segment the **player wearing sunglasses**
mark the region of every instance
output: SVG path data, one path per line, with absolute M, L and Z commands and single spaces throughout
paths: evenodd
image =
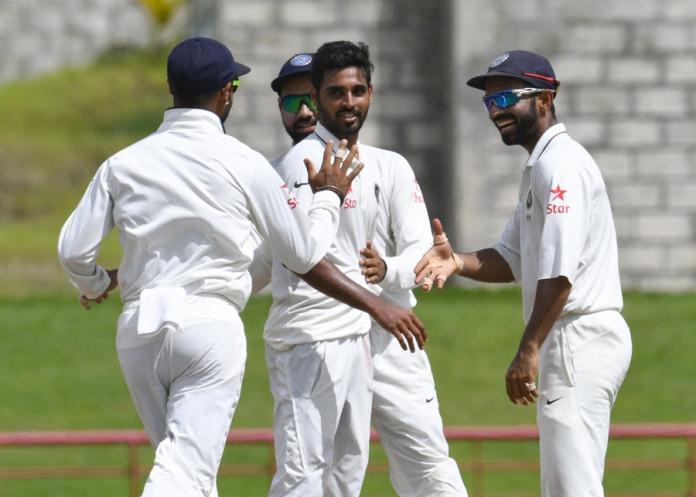
M 434 283 L 441 289 L 446 279 L 454 273 L 487 283 L 521 281 L 525 326 L 517 353 L 506 372 L 506 392 L 512 403 L 526 405 L 537 402 L 537 420 L 540 436 L 541 492 L 543 497 L 604 496 L 602 482 L 612 407 L 629 366 L 632 350 L 630 331 L 620 312 L 623 304 L 619 274 L 616 237 L 608 194 L 598 166 L 586 150 L 569 136 L 564 125 L 556 119 L 554 100 L 560 86 L 548 59 L 530 52 L 518 50 L 502 54 L 491 63 L 487 73 L 468 80 L 468 85 L 486 92 L 483 99 L 489 117 L 507 145 L 522 145 L 530 155 L 522 170 L 518 206 L 497 244 L 483 250 L 454 254 L 438 220 L 434 221 L 435 234 L 434 245 L 416 267 L 417 279 L 427 291 Z
M 313 53 L 301 53 L 295 55 L 283 64 L 277 78 L 272 81 L 271 87 L 278 95 L 278 105 L 284 127 L 295 144 L 314 131 L 317 120 L 317 109 L 309 95 L 311 85 L 309 74 Z
M 431 368 L 424 350 L 405 353 L 398 340 L 375 322 L 310 289 L 273 260 L 273 303 L 264 333 L 270 382 L 275 402 L 274 424 L 277 468 L 269 496 L 358 496 L 368 459 L 370 420 L 376 429 L 388 454 L 392 484 L 400 497 L 422 496 L 463 497 L 467 495 L 456 461 L 449 457 Z M 369 283 L 368 288 L 389 302 L 408 309 L 415 305 L 413 267 L 428 246 L 431 233 L 423 197 L 411 167 L 401 155 L 359 142 L 359 133 L 372 101 L 371 62 L 367 45 L 348 42 L 328 42 L 318 49 L 311 63 L 312 84 L 307 86 L 295 56 L 285 64 L 271 87 L 280 94 L 279 105 L 286 129 L 296 145 L 274 164 L 301 203 L 312 199 L 305 175 L 297 167 L 304 157 L 314 158 L 326 141 L 344 138 L 358 147 L 359 159 L 367 165 L 346 201 L 341 216 L 342 229 L 328 255 L 354 282 Z M 293 113 L 313 111 L 315 103 L 320 120 L 305 139 L 294 137 L 292 131 L 304 131 Z

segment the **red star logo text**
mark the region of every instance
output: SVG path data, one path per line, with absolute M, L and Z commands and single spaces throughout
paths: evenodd
M 557 185 L 555 189 L 550 190 L 550 192 L 555 195 L 554 196 L 551 200 L 552 201 L 559 199 L 565 202 L 564 195 L 567 191 L 568 190 L 562 190 L 560 186 L 561 185 Z

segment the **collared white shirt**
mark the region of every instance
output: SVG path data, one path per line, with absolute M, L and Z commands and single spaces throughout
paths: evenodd
M 557 124 L 546 131 L 539 140 L 523 169 L 519 200 L 515 213 L 506 226 L 501 239 L 494 247 L 508 263 L 516 279 L 522 283 L 524 315 L 527 323 L 533 309 L 538 280 L 566 276 L 572 285 L 568 300 L 561 315 L 572 313 L 588 313 L 606 310 L 621 310 L 623 305 L 619 275 L 616 236 L 608 195 L 599 168 L 586 150 L 569 136 L 563 124 Z
M 367 314 L 340 302 L 316 290 L 284 267 L 273 251 L 272 286 L 273 301 L 265 327 L 264 338 L 269 345 L 279 350 L 284 350 L 296 344 L 334 339 L 367 333 L 370 327 L 370 320 Z M 374 234 L 378 212 L 379 178 L 376 165 L 379 161 L 382 153 L 377 149 L 358 143 L 359 160 L 366 165 L 354 180 L 342 206 L 338 231 L 327 256 L 343 273 L 359 285 L 366 286 L 358 261 L 360 257 L 359 251 Z M 308 175 L 303 160 L 308 157 L 318 168 L 321 164 L 326 142 L 333 140 L 335 152 L 340 140 L 334 136 L 319 122 L 313 133 L 297 144 L 282 158 L 276 169 L 302 205 L 311 203 L 312 191 L 308 183 Z
M 79 204 L 63 227 L 58 246 L 60 261 L 74 286 L 91 299 L 101 295 L 110 282 L 106 272 L 96 261 L 101 241 L 116 226 L 124 255 L 119 268 L 119 283 L 122 301 L 137 300 L 142 289 L 160 287 L 183 287 L 187 295 L 216 294 L 226 297 L 242 310 L 252 289 L 248 269 L 255 244 L 251 239 L 252 224 L 274 249 L 283 264 L 300 274 L 308 271 L 322 258 L 337 227 L 339 209 L 336 195 L 328 191 L 308 199 L 306 208 L 299 208 L 298 202 L 262 155 L 225 133 L 218 116 L 206 109 L 167 109 L 162 124 L 156 132 L 114 155 L 101 165 Z M 310 220 L 306 213 L 313 201 Z

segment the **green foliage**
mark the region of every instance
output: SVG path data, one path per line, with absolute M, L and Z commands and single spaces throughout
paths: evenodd
M 171 102 L 166 81 L 166 52 L 158 50 L 133 53 L 116 52 L 87 67 L 66 69 L 29 81 L 14 82 L 0 87 L 0 106 L 5 117 L 0 123 L 0 160 L 3 180 L 0 184 L 0 219 L 31 221 L 40 217 L 53 217 L 57 210 L 64 214 L 67 204 L 75 202 L 76 192 L 81 192 L 101 162 L 121 148 L 154 131 L 160 122 L 163 111 Z
M 56 245 L 60 228 L 77 203 L 98 166 L 113 153 L 156 130 L 161 121 L 164 109 L 171 105 L 166 78 L 166 49 L 112 52 L 87 67 L 69 68 L 28 81 L 14 82 L 0 87 L 0 104 L 4 117 L 0 122 L 0 219 L 3 235 L 0 239 L 0 295 L 52 295 L 58 292 L 72 292 L 57 263 Z M 115 237 L 110 237 L 102 248 L 102 263 L 117 266 L 121 254 Z
M 176 11 L 187 0 L 139 0 L 139 2 L 148 12 L 158 26 L 163 26 L 168 23 Z

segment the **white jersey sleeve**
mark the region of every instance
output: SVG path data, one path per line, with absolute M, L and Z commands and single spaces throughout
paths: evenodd
M 406 160 L 398 154 L 390 154 L 390 160 L 384 160 L 381 169 L 381 184 L 384 191 L 379 199 L 380 212 L 377 225 L 377 234 L 373 243 L 386 263 L 387 269 L 385 277 L 379 285 L 386 290 L 397 292 L 412 289 L 416 286 L 414 268 L 422 256 L 432 245 L 432 235 L 425 201 L 414 172 Z
M 314 195 L 309 214 L 301 207 L 298 201 L 275 171 L 266 163 L 268 174 L 256 175 L 250 187 L 249 200 L 252 219 L 261 236 L 267 240 L 276 255 L 288 269 L 303 275 L 310 270 L 326 253 L 334 239 L 339 224 L 339 200 L 337 195 L 329 191 L 318 192 Z
M 97 264 L 96 259 L 102 241 L 114 226 L 112 215 L 113 204 L 108 191 L 106 176 L 107 163 L 103 163 L 92 180 L 78 205 L 61 229 L 58 244 L 58 254 L 61 265 L 73 286 L 81 293 L 92 299 L 101 296 L 110 284 L 110 279 L 104 268 Z

